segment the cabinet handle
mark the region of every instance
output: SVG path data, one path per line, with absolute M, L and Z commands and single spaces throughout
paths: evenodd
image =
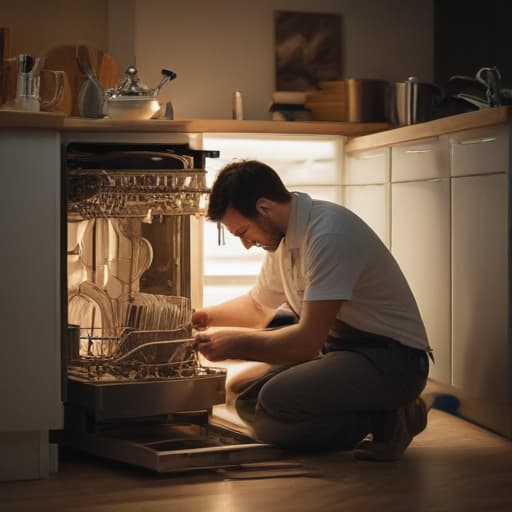
M 484 137 L 486 138 L 481 138 L 471 139 L 460 141 L 455 142 L 455 144 L 459 144 L 463 145 L 468 144 L 474 144 L 492 142 L 496 141 L 498 139 L 495 137 Z
M 432 152 L 432 148 L 427 148 L 421 149 L 417 148 L 419 149 L 408 149 L 404 150 L 404 153 L 408 154 L 423 153 L 427 153 Z
M 378 153 L 374 154 L 370 154 L 360 155 L 357 157 L 356 158 L 363 160 L 373 159 L 378 158 L 385 156 L 385 153 Z

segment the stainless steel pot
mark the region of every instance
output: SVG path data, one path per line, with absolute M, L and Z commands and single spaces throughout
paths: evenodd
M 108 118 L 119 120 L 143 120 L 150 119 L 159 111 L 160 107 L 157 97 L 160 90 L 165 84 L 174 79 L 176 75 L 173 71 L 162 69 L 162 78 L 156 87 L 152 89 L 141 83 L 137 73 L 137 69 L 131 65 L 126 71 L 125 78 L 118 87 L 105 91 L 105 101 L 103 107 L 103 112 Z
M 345 88 L 346 120 L 349 122 L 384 122 L 386 119 L 386 93 L 388 82 L 383 80 L 369 79 L 345 79 Z
M 400 126 L 408 125 L 428 121 L 433 119 L 435 114 L 435 109 L 442 97 L 442 91 L 438 86 L 428 83 L 421 83 L 414 77 L 410 77 L 405 81 L 390 84 L 388 92 L 388 119 L 392 124 Z

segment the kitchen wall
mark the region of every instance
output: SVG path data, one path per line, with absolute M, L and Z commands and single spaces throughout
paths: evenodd
M 47 48 L 57 44 L 74 43 L 78 41 L 85 41 L 92 45 L 103 49 L 107 47 L 108 22 L 107 14 L 108 10 L 108 4 L 107 0 L 14 0 L 0 0 L 0 27 L 6 27 L 10 29 L 10 55 L 16 55 L 20 53 L 27 53 L 39 55 Z
M 344 77 L 401 80 L 413 74 L 426 81 L 433 80 L 433 42 L 432 0 L 270 0 L 216 0 L 76 0 L 69 2 L 54 0 L 17 2 L 0 0 L 0 25 L 13 28 L 12 53 L 39 52 L 51 43 L 83 40 L 110 52 L 119 60 L 122 69 L 134 61 L 145 81 L 150 85 L 157 83 L 161 67 L 171 68 L 179 77 L 160 94 L 163 101 L 172 100 L 177 118 L 231 118 L 231 93 L 237 88 L 244 93 L 244 111 L 246 119 L 269 119 L 268 109 L 274 84 L 273 27 L 273 11 L 281 10 L 340 13 L 342 17 L 342 68 Z
M 342 13 L 342 67 L 344 77 L 402 80 L 413 74 L 424 80 L 431 80 L 433 71 L 432 18 L 432 0 L 426 0 L 289 0 L 218 0 L 214 3 L 208 0 L 136 1 L 135 25 L 137 65 L 152 84 L 157 80 L 159 69 L 167 66 L 176 71 L 179 77 L 163 94 L 163 99 L 172 99 L 177 117 L 208 118 L 227 118 L 231 116 L 231 94 L 236 89 L 243 90 L 245 117 L 252 119 L 266 119 L 274 85 L 273 10 L 287 10 Z

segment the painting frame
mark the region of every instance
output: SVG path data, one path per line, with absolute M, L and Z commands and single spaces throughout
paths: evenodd
M 321 81 L 339 80 L 342 74 L 341 43 L 341 13 L 323 13 L 284 11 L 274 11 L 275 84 L 275 91 L 305 91 L 318 89 Z

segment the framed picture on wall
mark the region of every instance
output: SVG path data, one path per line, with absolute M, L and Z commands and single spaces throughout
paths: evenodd
M 337 14 L 277 11 L 274 14 L 275 50 L 275 88 L 279 91 L 304 91 L 317 89 L 320 81 L 337 80 L 341 78 L 341 16 Z

